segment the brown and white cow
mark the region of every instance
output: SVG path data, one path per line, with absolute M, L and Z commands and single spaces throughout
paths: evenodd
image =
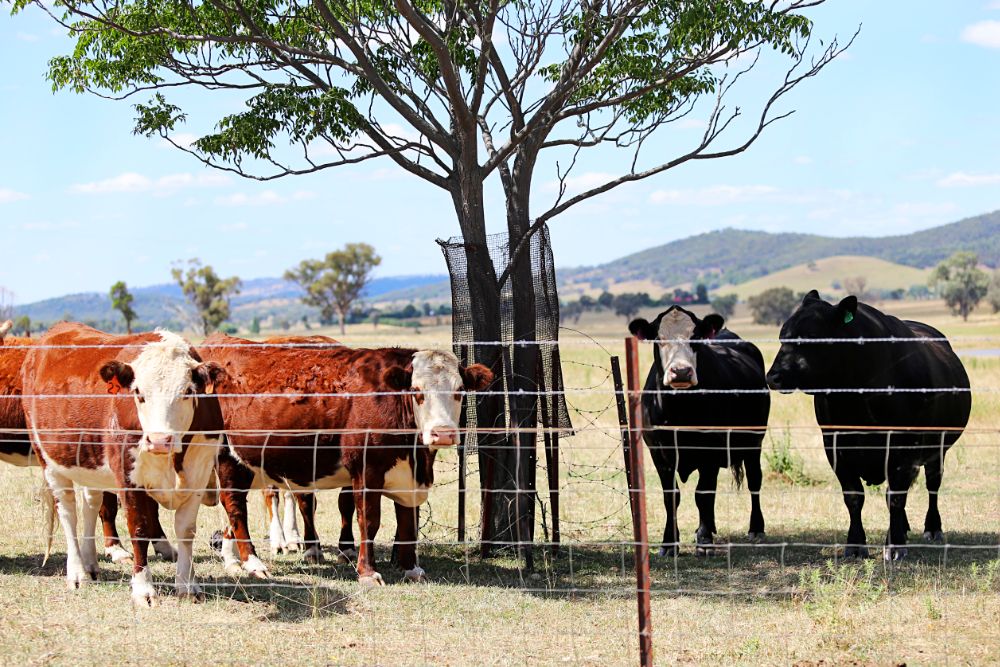
M 124 505 L 133 551 L 132 600 L 141 604 L 155 604 L 157 596 L 147 565 L 147 545 L 158 537 L 154 526 L 158 504 L 174 511 L 178 550 L 176 590 L 179 597 L 203 597 L 193 575 L 192 551 L 198 507 L 216 502 L 214 467 L 221 438 L 222 420 L 217 398 L 209 396 L 222 373 L 216 365 L 202 362 L 188 342 L 167 330 L 119 337 L 80 324 L 62 323 L 52 328 L 27 354 L 22 367 L 25 413 L 34 448 L 55 499 L 58 517 L 67 539 L 67 584 L 74 589 L 98 574 L 94 526 L 104 489 L 118 489 Z M 75 483 L 83 487 L 83 540 L 77 540 Z
M 0 326 L 0 461 L 20 467 L 38 466 L 39 462 L 32 450 L 31 441 L 28 435 L 21 398 L 22 392 L 22 381 L 21 368 L 29 347 L 39 339 L 7 336 L 12 324 L 9 320 Z M 115 524 L 118 507 L 117 494 L 105 491 L 99 513 L 104 535 L 105 555 L 114 563 L 131 564 L 131 554 L 123 548 Z M 153 549 L 165 559 L 176 560 L 176 551 L 166 538 L 157 519 L 156 526 L 160 538 L 153 542 Z M 42 499 L 47 511 L 46 526 L 51 535 L 51 522 L 55 520 L 53 498 L 46 484 L 42 489 Z M 47 561 L 51 548 L 51 540 L 46 540 L 45 559 Z
M 219 389 L 229 448 L 219 459 L 221 498 L 230 520 L 223 549 L 228 568 L 240 567 L 260 577 L 268 576 L 263 564 L 257 557 L 247 529 L 246 497 L 256 475 L 260 482 L 296 491 L 296 499 L 308 504 L 303 513 L 305 543 L 319 551 L 313 520 L 313 490 L 352 487 L 361 537 L 357 566 L 360 582 L 371 585 L 384 583 L 374 566 L 372 543 L 380 523 L 382 495 L 395 502 L 397 523 L 397 558 L 407 580 L 422 580 L 425 574 L 416 561 L 417 509 L 425 501 L 433 481 L 433 463 L 437 449 L 456 445 L 459 440 L 458 419 L 465 392 L 485 389 L 494 379 L 489 369 L 479 364 L 463 368 L 451 352 L 405 349 L 350 349 L 328 338 L 320 347 L 316 337 L 301 339 L 286 337 L 269 340 L 267 347 L 257 347 L 251 341 L 215 334 L 200 349 L 204 358 L 221 364 L 227 374 Z M 285 393 L 288 397 L 261 395 Z

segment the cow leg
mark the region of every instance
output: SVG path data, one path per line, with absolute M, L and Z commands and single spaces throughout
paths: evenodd
M 338 508 L 341 520 L 341 531 L 338 543 L 340 554 L 337 562 L 346 563 L 356 559 L 358 554 L 353 535 L 353 518 L 355 510 L 355 506 L 353 490 L 349 488 L 340 489 L 338 500 Z
M 205 597 L 194 576 L 193 548 L 196 532 L 197 515 L 203 499 L 203 493 L 199 492 L 191 495 L 175 512 L 174 517 L 178 556 L 175 583 L 176 594 L 180 598 L 189 598 L 195 601 L 203 601 Z
M 57 514 L 66 540 L 67 554 L 66 575 L 67 585 L 70 590 L 81 587 L 90 580 L 82 561 L 77 534 L 77 522 L 76 499 L 72 480 L 46 466 L 44 473 L 47 482 L 55 500 Z
M 416 582 L 420 583 L 426 581 L 425 571 L 418 564 L 416 545 L 418 537 L 419 513 L 419 507 L 406 507 L 398 503 L 394 503 L 397 523 L 397 531 L 393 546 L 397 563 L 404 571 L 404 580 L 408 582 Z
M 282 491 L 283 503 L 283 517 L 282 521 L 283 531 L 285 538 L 285 549 L 289 552 L 297 552 L 303 550 L 303 541 L 298 529 L 296 512 L 297 498 L 295 493 L 291 491 Z M 313 511 L 315 511 L 315 501 L 313 504 Z
M 303 518 L 303 529 L 305 536 L 305 543 L 307 547 L 303 555 L 304 560 L 308 563 L 319 564 L 324 560 L 315 526 L 315 513 L 316 497 L 314 493 L 294 493 L 295 499 Z M 292 508 L 294 514 L 294 507 L 289 504 Z
M 247 494 L 253 483 L 253 472 L 225 453 L 221 453 L 218 462 L 218 472 L 220 484 L 220 501 L 226 512 L 229 523 L 223 533 L 222 552 L 226 570 L 232 575 L 238 575 L 245 571 L 258 578 L 265 579 L 269 576 L 266 566 L 257 556 L 249 534 L 247 511 Z
M 152 543 L 153 550 L 157 554 L 164 560 L 171 562 L 177 561 L 178 557 L 178 552 L 167 538 L 160 522 L 159 515 L 159 506 L 154 504 L 153 511 L 151 518 L 152 524 L 151 528 L 154 536 Z
M 886 561 L 894 561 L 901 560 L 907 556 L 907 534 L 910 529 L 906 512 L 906 506 L 908 490 L 917 473 L 917 469 L 910 466 L 906 466 L 902 468 L 890 469 L 888 477 L 888 488 L 886 494 L 886 500 L 889 512 L 889 529 L 883 556 Z
M 82 509 L 82 538 L 80 544 L 80 554 L 84 570 L 90 575 L 91 579 L 97 580 L 99 571 L 97 549 L 96 526 L 103 498 L 103 491 L 83 487 L 82 494 L 84 501 Z
M 859 557 L 864 558 L 868 556 L 867 540 L 862 521 L 862 511 L 865 499 L 865 491 L 860 477 L 846 473 L 837 472 L 841 484 L 845 502 L 850 516 L 850 523 L 845 550 L 845 557 Z
M 925 518 L 924 539 L 936 543 L 944 543 L 944 537 L 941 518 L 938 508 L 938 493 L 942 482 L 943 462 L 942 457 L 936 457 L 926 463 L 924 467 L 927 487 L 929 498 L 928 510 Z
M 708 556 L 712 551 L 711 546 L 714 542 L 713 536 L 717 531 L 715 523 L 715 498 L 719 468 L 709 465 L 699 469 L 699 479 L 695 493 L 695 500 L 699 515 L 699 524 L 696 534 L 696 556 Z
M 385 487 L 384 480 L 369 479 L 365 480 L 354 480 L 353 486 L 356 506 L 358 511 L 358 521 L 361 538 L 357 566 L 359 581 L 363 586 L 370 587 L 384 584 L 384 580 L 374 567 L 374 539 L 380 526 L 381 510 L 381 493 L 370 489 L 380 489 Z
M 679 545 L 679 533 L 676 522 L 676 513 L 681 499 L 680 492 L 677 486 L 676 473 L 674 468 L 661 468 L 658 465 L 657 469 L 661 482 L 666 512 L 666 519 L 663 538 L 659 551 L 659 556 L 676 556 Z
M 105 555 L 114 563 L 132 565 L 131 554 L 123 548 L 116 527 L 116 517 L 118 510 L 118 498 L 115 492 L 104 492 L 99 513 L 104 535 Z
M 268 516 L 269 532 L 269 539 L 271 550 L 273 554 L 280 554 L 284 552 L 286 548 L 286 542 L 280 518 L 280 494 L 273 486 L 267 486 L 261 491 L 263 498 L 265 508 Z
M 755 456 L 752 452 L 750 457 L 744 460 L 747 486 L 751 496 L 751 509 L 749 529 L 748 533 L 751 541 L 756 542 L 764 541 L 765 535 L 765 524 L 760 501 L 760 494 L 763 475 L 758 451 Z
M 156 503 L 142 490 L 128 489 L 123 492 L 123 500 L 133 553 L 133 575 L 131 581 L 131 596 L 133 604 L 140 606 L 156 606 L 158 598 L 148 566 L 147 556 L 149 543 L 156 539 L 153 519 L 158 510 Z
M 406 539 L 400 537 L 400 529 L 398 524 L 397 526 L 397 530 L 391 550 L 390 557 L 390 563 L 399 565 L 398 552 L 397 546 L 402 539 Z M 420 513 L 419 506 L 412 509 L 415 511 L 414 518 L 415 525 L 419 527 L 419 521 Z M 413 533 L 418 535 L 419 528 L 416 528 Z

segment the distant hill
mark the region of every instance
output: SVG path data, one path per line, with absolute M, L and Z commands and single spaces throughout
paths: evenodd
M 925 282 L 928 269 L 958 250 L 975 250 L 983 264 L 1000 268 L 1000 211 L 910 234 L 875 238 L 865 237 L 835 238 L 809 234 L 779 233 L 728 229 L 702 234 L 644 250 L 598 266 L 557 270 L 557 277 L 563 298 L 573 300 L 581 293 L 646 291 L 655 297 L 669 288 L 703 282 L 718 293 L 736 292 L 745 298 L 772 286 L 787 285 L 800 290 L 815 287 L 833 294 L 832 282 L 864 275 L 872 289 L 904 288 Z M 279 278 L 246 279 L 240 294 L 233 299 L 233 322 L 246 326 L 255 316 L 267 321 L 316 319 L 317 311 L 302 304 L 299 286 Z M 16 307 L 16 313 L 47 324 L 64 319 L 84 320 L 109 329 L 121 322 L 106 293 L 85 293 L 65 296 Z M 451 301 L 447 275 L 421 275 L 376 278 L 367 290 L 366 299 L 377 304 L 438 303 Z M 140 325 L 182 328 L 191 321 L 191 309 L 185 304 L 179 287 L 172 283 L 132 289 Z
M 774 287 L 788 287 L 798 292 L 805 292 L 811 289 L 817 289 L 826 294 L 840 295 L 843 291 L 841 284 L 845 279 L 852 279 L 862 276 L 867 280 L 867 289 L 876 291 L 905 290 L 914 285 L 925 285 L 930 273 L 930 269 L 920 269 L 872 257 L 852 256 L 834 256 L 795 266 L 733 286 L 724 286 L 719 289 L 719 293 L 733 293 L 743 300 Z
M 598 266 L 560 271 L 560 282 L 602 284 L 641 280 L 651 280 L 664 287 L 686 284 L 698 279 L 712 285 L 738 284 L 788 268 L 829 257 L 846 255 L 873 257 L 920 269 L 929 268 L 959 250 L 976 251 L 982 263 L 992 267 L 1000 266 L 1000 210 L 990 213 L 911 234 L 882 237 L 855 237 L 837 238 L 808 234 L 780 233 L 728 229 L 706 233 L 651 248 Z
M 300 300 L 303 291 L 297 284 L 280 278 L 257 278 L 244 281 L 240 293 L 232 299 L 233 321 L 238 324 L 248 324 L 254 317 L 287 319 L 293 322 L 306 315 L 315 320 L 318 310 L 303 305 Z M 26 315 L 36 322 L 52 323 L 64 319 L 92 322 L 99 325 L 120 321 L 120 315 L 112 309 L 107 293 L 90 292 L 69 295 L 17 306 L 15 310 L 18 316 Z M 175 284 L 161 284 L 130 289 L 135 299 L 133 304 L 139 325 L 148 327 L 152 325 L 182 328 L 190 318 L 190 307 L 186 305 L 180 287 Z M 382 300 L 382 295 L 427 285 L 439 284 L 448 277 L 440 275 L 416 275 L 374 278 L 364 296 L 370 300 Z

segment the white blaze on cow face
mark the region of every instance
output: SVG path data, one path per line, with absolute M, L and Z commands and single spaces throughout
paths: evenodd
M 463 382 L 459 370 L 459 361 L 455 355 L 447 351 L 426 350 L 416 352 L 413 357 L 411 386 L 415 423 L 421 434 L 423 444 L 433 449 L 457 445 L 459 440 L 458 423 L 462 406 Z
M 657 350 L 664 370 L 663 385 L 676 389 L 690 388 L 698 385 L 696 353 L 689 342 L 695 332 L 695 324 L 689 315 L 679 310 L 673 310 L 663 316 L 659 324 Z
M 200 363 L 190 355 L 190 344 L 179 336 L 170 332 L 160 331 L 161 341 L 146 344 L 141 353 L 130 365 L 135 375 L 131 387 L 143 433 L 139 448 L 154 453 L 165 454 L 170 452 L 179 453 L 182 449 L 182 437 L 190 429 L 195 413 L 197 388 L 194 383 L 192 372 Z

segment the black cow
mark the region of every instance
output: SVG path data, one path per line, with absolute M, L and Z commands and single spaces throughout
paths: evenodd
M 864 342 L 860 339 L 883 338 L 907 339 L 944 338 L 942 333 L 924 323 L 899 320 L 849 296 L 836 305 L 825 302 L 814 289 L 808 294 L 780 331 L 784 341 L 766 379 L 771 387 L 786 392 L 799 389 L 813 395 L 817 421 L 822 430 L 826 455 L 842 487 L 850 518 L 846 556 L 867 556 L 866 537 L 861 518 L 865 495 L 862 480 L 873 486 L 888 481 L 889 530 L 883 556 L 890 561 L 905 557 L 909 526 L 905 509 L 907 492 L 923 465 L 930 497 L 924 535 L 927 540 L 944 541 L 937 503 L 945 452 L 960 436 L 967 423 L 971 407 L 970 383 L 964 367 L 947 342 Z M 797 343 L 796 339 L 842 339 L 851 343 Z M 889 389 L 939 389 L 931 392 L 894 392 Z M 859 393 L 850 389 L 870 390 Z
M 628 329 L 641 340 L 656 340 L 653 364 L 646 382 L 642 400 L 644 427 L 643 435 L 662 483 L 667 516 L 660 555 L 675 554 L 680 539 L 675 514 L 681 498 L 675 475 L 685 482 L 693 470 L 700 471 L 695 498 L 699 513 L 699 526 L 696 533 L 696 555 L 707 555 L 716 529 L 714 512 L 717 477 L 721 468 L 730 467 L 737 485 L 741 484 L 744 468 L 752 502 L 749 531 L 752 540 L 764 538 L 764 521 L 759 499 L 762 477 L 760 461 L 761 447 L 770 408 L 770 399 L 765 381 L 763 357 L 757 347 L 724 328 L 724 319 L 715 313 L 701 319 L 683 308 L 672 306 L 651 323 L 643 319 L 632 320 Z M 711 393 L 698 390 L 744 390 L 738 393 Z M 667 426 L 665 430 L 650 427 Z

